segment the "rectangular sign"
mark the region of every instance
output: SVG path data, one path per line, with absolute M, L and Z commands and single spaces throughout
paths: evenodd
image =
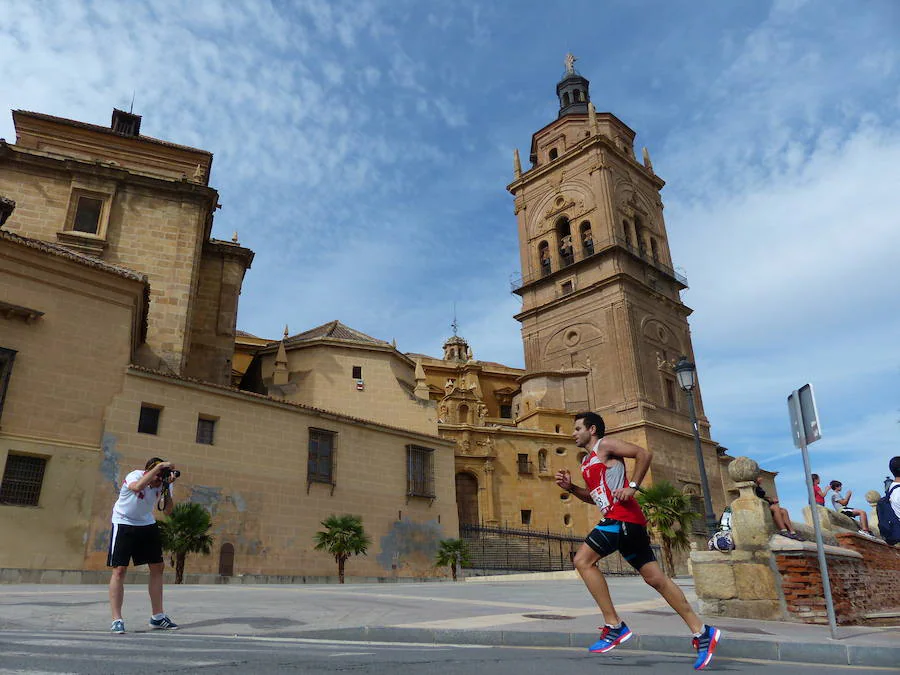
M 791 421 L 792 434 L 796 448 L 801 446 L 801 439 L 807 445 L 812 443 L 821 438 L 821 430 L 812 385 L 807 384 L 787 397 Z M 795 396 L 799 404 L 795 404 Z

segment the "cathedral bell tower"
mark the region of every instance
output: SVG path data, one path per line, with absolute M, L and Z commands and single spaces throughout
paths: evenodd
M 673 365 L 682 354 L 693 360 L 688 320 L 691 310 L 681 301 L 680 292 L 688 287 L 686 278 L 673 269 L 660 195 L 665 182 L 655 174 L 646 149 L 639 163 L 632 148 L 636 133 L 613 114 L 596 112 L 590 98 L 589 81 L 576 71 L 572 54 L 566 56 L 566 69 L 556 88 L 559 104 L 558 118 L 533 134 L 530 151 L 531 167 L 523 173 L 517 150 L 514 159 L 514 181 L 507 187 L 513 196 L 518 228 L 522 277 L 513 287 L 523 302 L 516 318 L 522 325 L 526 372 L 522 386 L 523 396 L 560 386 L 568 413 L 591 409 L 603 415 L 610 432 L 655 451 L 652 472 L 699 496 L 699 470 L 696 465 L 687 402 L 675 379 Z M 714 442 L 709 439 L 708 425 L 699 402 L 698 412 L 705 458 L 716 508 L 724 503 Z

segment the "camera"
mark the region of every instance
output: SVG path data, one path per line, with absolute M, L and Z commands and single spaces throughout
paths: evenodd
M 179 470 L 166 467 L 160 470 L 158 476 L 165 482 L 170 482 L 172 478 L 176 478 L 180 477 L 181 473 Z

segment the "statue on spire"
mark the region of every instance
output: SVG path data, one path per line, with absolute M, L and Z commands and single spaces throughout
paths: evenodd
M 567 53 L 565 58 L 566 74 L 574 74 L 575 72 L 574 64 L 577 59 L 572 53 Z

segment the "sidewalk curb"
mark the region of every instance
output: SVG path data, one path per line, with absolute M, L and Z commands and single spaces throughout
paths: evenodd
M 305 631 L 300 634 L 304 638 L 373 642 L 393 642 L 522 647 L 564 647 L 583 648 L 597 639 L 597 633 L 579 633 L 516 631 L 461 630 L 363 626 L 359 627 Z M 721 657 L 804 663 L 830 663 L 838 665 L 884 667 L 895 667 L 900 661 L 900 647 L 866 646 L 843 644 L 839 642 L 819 643 L 802 643 L 740 638 L 726 634 L 716 654 Z M 689 638 L 666 635 L 637 635 L 619 648 L 628 651 L 648 651 L 693 654 Z

